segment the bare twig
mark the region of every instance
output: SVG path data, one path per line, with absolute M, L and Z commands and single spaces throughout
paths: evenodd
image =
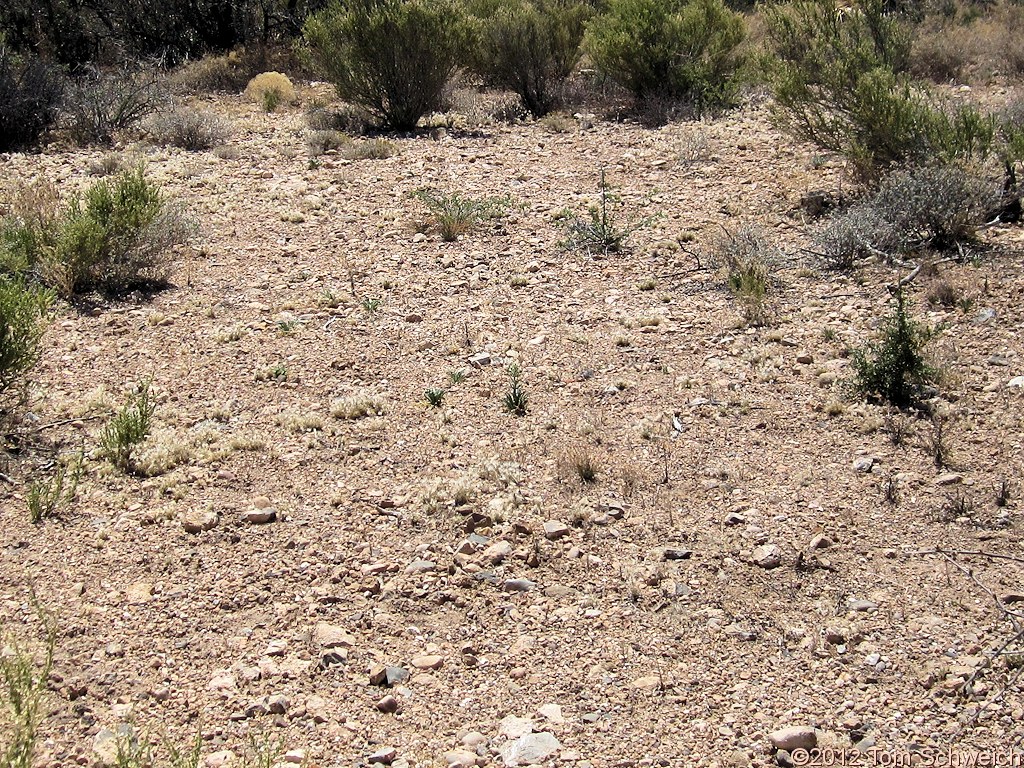
M 5 433 L 3 437 L 10 438 L 23 438 L 32 435 L 37 434 L 49 429 L 68 424 L 81 422 L 94 421 L 103 417 L 100 415 L 65 419 L 47 423 L 31 429 L 25 430 L 21 430 Z

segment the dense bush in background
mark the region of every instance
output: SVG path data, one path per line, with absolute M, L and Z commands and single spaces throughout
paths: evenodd
M 508 89 L 519 95 L 525 108 L 535 117 L 543 116 L 558 106 L 563 86 L 580 59 L 580 45 L 587 21 L 592 13 L 590 6 L 578 0 L 484 0 L 471 6 L 475 24 L 475 53 L 473 67 L 488 83 Z
M 942 106 L 907 75 L 911 39 L 906 19 L 888 11 L 883 0 L 859 0 L 850 8 L 837 9 L 832 0 L 796 0 L 792 3 L 766 8 L 769 48 L 772 57 L 776 115 L 796 136 L 847 156 L 867 176 L 888 164 L 937 158 L 948 159 L 987 155 L 994 137 L 994 122 L 970 106 Z
M 736 50 L 746 35 L 740 15 L 729 10 L 718 0 L 609 0 L 605 12 L 593 19 L 588 27 L 584 45 L 596 67 L 624 86 L 640 101 L 668 98 L 690 101 L 699 111 L 729 102 L 734 95 L 740 61 Z
M 330 7 L 307 21 L 304 32 L 311 63 L 336 86 L 339 96 L 368 110 L 387 127 L 398 130 L 412 130 L 423 115 L 441 108 L 445 88 L 457 65 L 465 58 L 469 39 L 468 24 L 460 6 L 450 0 L 350 0 L 344 4 L 336 0 Z
M 9 151 L 29 147 L 57 120 L 63 92 L 63 80 L 57 71 L 34 56 L 17 57 L 4 44 L 0 37 L 0 151 Z
M 321 0 L 154 0 L 142 3 L 134 0 L 15 0 L 0 3 L 0 31 L 15 49 L 35 52 L 73 70 L 87 63 L 115 65 L 125 58 L 160 58 L 170 65 L 213 52 L 223 52 L 241 45 L 263 44 L 297 35 L 307 15 L 322 6 Z

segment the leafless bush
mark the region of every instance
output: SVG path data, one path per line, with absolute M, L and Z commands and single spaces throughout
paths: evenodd
M 177 109 L 171 112 L 161 115 L 152 120 L 149 126 L 150 133 L 155 141 L 160 144 L 174 146 L 191 151 L 209 149 L 223 143 L 230 133 L 229 122 L 212 112 L 204 110 Z
M 136 126 L 145 118 L 157 110 L 162 99 L 161 92 L 157 79 L 152 73 L 133 73 L 125 71 L 103 72 L 93 69 L 76 80 L 69 90 L 66 105 L 72 137 L 81 143 L 108 145 L 112 144 L 116 134 Z

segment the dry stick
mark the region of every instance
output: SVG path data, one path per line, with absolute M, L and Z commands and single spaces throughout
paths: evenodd
M 972 570 L 961 564 L 948 554 L 940 549 L 936 551 L 955 567 L 966 575 L 974 584 L 992 598 L 997 608 L 1010 622 L 1015 632 L 1020 633 L 1023 631 L 1017 619 L 1024 619 L 1022 615 L 1006 608 L 1002 601 L 987 587 L 978 580 L 974 575 Z
M 892 294 L 896 292 L 912 282 L 920 273 L 924 265 L 923 262 L 915 266 L 911 272 L 896 283 L 888 285 L 887 288 Z M 932 266 L 937 266 L 945 263 L 957 261 L 955 257 L 946 257 L 937 261 L 931 262 Z
M 956 561 L 950 554 L 975 555 L 1020 561 L 1020 558 L 999 555 L 978 551 L 945 551 L 937 548 L 932 552 L 922 552 L 921 554 L 940 554 L 951 564 L 966 575 L 976 585 L 992 598 L 998 610 L 1010 623 L 1015 633 L 990 654 L 986 654 L 984 662 L 976 668 L 963 684 L 961 690 L 968 694 L 972 690 L 974 682 L 982 672 L 992 667 L 994 659 L 1001 655 L 1012 644 L 1024 638 L 1024 632 L 1017 620 L 1021 615 L 1008 610 L 995 594 L 975 577 L 972 570 Z M 983 702 L 968 722 L 972 728 L 977 723 L 982 715 L 993 702 Z M 1019 671 L 1005 685 L 996 699 L 1002 698 L 1019 675 Z M 958 731 L 958 737 L 969 725 L 965 722 Z
M 10 438 L 14 437 L 16 438 L 27 437 L 55 427 L 78 422 L 94 421 L 103 417 L 100 415 L 84 417 L 64 419 L 49 423 L 24 431 L 16 431 L 5 433 L 4 436 Z
M 929 550 L 920 550 L 911 554 L 923 555 L 936 554 L 947 555 L 976 556 L 1006 560 L 1020 563 L 1024 563 L 1024 557 L 1021 557 L 977 550 L 953 550 L 936 548 Z

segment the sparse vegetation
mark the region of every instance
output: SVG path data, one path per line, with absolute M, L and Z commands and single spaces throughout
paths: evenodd
M 851 363 L 855 372 L 855 385 L 859 392 L 871 398 L 876 398 L 899 407 L 909 406 L 917 399 L 924 384 L 932 379 L 935 374 L 923 355 L 923 348 L 932 336 L 932 332 L 911 317 L 903 291 L 898 291 L 894 299 L 895 303 L 891 312 L 883 321 L 880 340 L 851 353 Z
M 587 446 L 580 444 L 565 451 L 559 458 L 559 465 L 564 475 L 576 479 L 585 484 L 593 484 L 597 482 L 600 471 L 600 464 L 592 452 Z
M 43 622 L 46 634 L 41 660 L 31 651 L 7 636 L 3 637 L 3 651 L 0 656 L 0 731 L 3 735 L 0 744 L 0 764 L 7 768 L 31 768 L 34 763 L 38 737 L 38 728 L 46 714 L 45 703 L 48 682 L 52 668 L 57 634 L 52 618 L 39 608 L 38 612 Z
M 39 523 L 46 519 L 58 516 L 63 509 L 71 506 L 75 498 L 82 472 L 83 454 L 79 453 L 65 461 L 59 457 L 55 460 L 52 473 L 46 480 L 32 483 L 29 487 L 26 499 L 29 511 L 30 519 L 33 523 Z
M 508 388 L 503 400 L 505 408 L 508 412 L 518 416 L 525 416 L 528 409 L 528 397 L 522 383 L 522 371 L 518 364 L 512 363 L 507 367 L 506 372 L 509 378 Z
M 427 189 L 417 191 L 415 196 L 427 206 L 445 242 L 454 242 L 461 235 L 466 233 L 479 223 L 502 215 L 509 204 L 508 198 L 492 198 L 478 199 L 465 196 L 457 192 L 445 193 Z
M 385 408 L 385 401 L 380 397 L 370 392 L 362 392 L 339 398 L 331 402 L 330 413 L 333 418 L 344 420 L 353 420 L 371 416 L 383 415 Z
M 137 449 L 148 437 L 151 427 L 151 422 L 156 406 L 151 397 L 149 382 L 145 382 L 130 396 L 126 404 L 109 420 L 100 437 L 100 444 L 104 454 L 115 466 L 124 472 L 130 472 L 133 468 L 132 460 Z
M 447 391 L 442 388 L 428 388 L 424 393 L 424 397 L 429 406 L 436 408 L 440 408 L 443 403 Z
M 769 320 L 769 309 L 768 298 L 773 273 L 778 257 L 778 252 L 760 229 L 747 225 L 721 239 L 715 254 L 717 261 L 722 264 L 726 277 L 727 285 L 739 304 L 744 319 L 748 324 L 758 326 L 767 324 Z
M 192 151 L 205 150 L 224 143 L 230 134 L 229 124 L 216 114 L 207 110 L 197 109 L 178 109 L 157 117 L 149 125 L 150 134 L 156 143 L 173 146 Z
M 861 259 L 879 257 L 887 261 L 912 251 L 922 249 L 949 250 L 972 240 L 984 214 L 998 198 L 998 192 L 959 165 L 936 165 L 898 170 L 883 179 L 876 191 L 832 218 L 816 237 L 828 266 L 839 269 L 850 269 Z
M 606 255 L 623 250 L 627 241 L 632 234 L 648 224 L 646 220 L 629 223 L 622 223 L 617 212 L 621 201 L 611 190 L 606 178 L 606 171 L 602 168 L 600 173 L 599 194 L 598 202 L 590 207 L 586 219 L 569 210 L 564 213 L 564 224 L 568 235 L 563 247 L 585 252 L 591 255 Z
M 106 72 L 90 67 L 69 86 L 65 107 L 69 117 L 72 136 L 81 143 L 111 146 L 119 135 L 136 127 L 147 117 L 159 109 L 163 97 L 156 77 L 149 72 L 111 71 Z

